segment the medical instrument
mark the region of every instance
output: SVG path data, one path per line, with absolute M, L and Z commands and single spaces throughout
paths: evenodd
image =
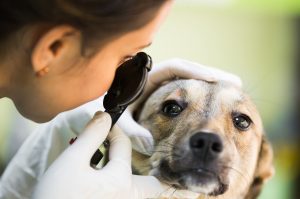
M 115 77 L 113 82 L 110 88 L 107 93 L 104 97 L 103 104 L 106 112 L 110 114 L 112 120 L 111 129 L 130 103 L 135 101 L 141 94 L 145 85 L 147 80 L 148 74 L 152 67 L 152 60 L 150 56 L 143 52 L 139 52 L 131 59 L 125 62 L 117 69 Z M 91 166 L 95 167 L 100 161 L 104 156 L 102 152 L 98 149 L 93 156 L 91 160 Z M 107 151 L 110 143 L 106 140 L 103 144 Z M 104 149 L 102 146 L 100 148 Z

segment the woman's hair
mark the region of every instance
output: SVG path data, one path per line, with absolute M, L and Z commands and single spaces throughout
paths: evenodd
M 96 43 L 98 44 L 107 42 L 111 39 L 125 33 L 139 28 L 151 21 L 154 17 L 158 10 L 167 0 L 1 0 L 0 5 L 0 11 L 1 15 L 0 22 L 1 29 L 0 34 L 0 44 L 10 35 L 14 33 L 20 29 L 29 25 L 42 24 L 51 27 L 58 25 L 67 24 L 72 26 L 81 31 L 84 46 L 91 46 Z

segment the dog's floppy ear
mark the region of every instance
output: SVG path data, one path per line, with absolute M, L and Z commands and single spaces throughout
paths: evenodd
M 171 82 L 172 81 L 163 81 L 158 88 L 157 88 L 146 96 L 144 96 L 140 98 L 135 102 L 135 106 L 131 106 L 133 111 L 133 118 L 137 121 L 138 121 L 142 110 L 147 100 L 153 93 L 154 92 L 160 87 L 165 85 Z
M 256 168 L 254 176 L 254 179 L 245 198 L 246 199 L 255 199 L 260 193 L 263 186 L 265 182 L 273 176 L 275 171 L 273 165 L 273 151 L 270 143 L 267 141 L 265 136 L 263 136 L 261 144 L 261 146 L 259 154 Z

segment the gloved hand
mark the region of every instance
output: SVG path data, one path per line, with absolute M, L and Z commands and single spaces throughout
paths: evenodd
M 173 80 L 177 78 L 182 79 L 192 79 L 203 80 L 209 82 L 228 81 L 241 88 L 242 84 L 241 79 L 237 76 L 233 74 L 223 71 L 219 69 L 203 65 L 193 62 L 182 59 L 176 58 L 172 58 L 174 59 L 167 60 L 158 64 L 154 66 L 152 70 L 150 71 L 149 76 L 143 95 L 140 99 L 147 97 L 155 90 L 165 81 Z
M 106 113 L 98 112 L 88 124 L 83 132 L 74 143 L 67 148 L 54 162 L 49 168 L 39 182 L 35 190 L 33 198 L 38 199 L 64 199 L 68 198 L 73 199 L 102 199 L 100 198 L 111 199 L 124 198 L 129 199 L 152 198 L 156 198 L 160 196 L 166 196 L 172 192 L 172 189 L 161 183 L 157 179 L 152 176 L 133 176 L 131 169 L 131 145 L 128 137 L 124 135 L 122 131 L 116 127 L 108 134 L 111 124 L 111 117 Z M 90 159 L 94 153 L 105 139 L 107 135 L 110 142 L 109 160 L 108 164 L 101 169 L 96 170 L 90 166 Z
M 163 82 L 173 80 L 177 78 L 182 79 L 194 79 L 203 80 L 209 82 L 227 81 L 239 87 L 242 87 L 242 83 L 241 79 L 237 76 L 233 74 L 214 68 L 202 65 L 182 59 L 175 58 L 162 62 L 159 64 L 155 65 L 149 74 L 149 77 L 142 95 L 137 101 L 130 106 L 126 110 L 118 121 L 119 126 L 126 134 L 130 136 L 132 143 L 134 149 L 146 155 L 151 155 L 153 148 L 153 139 L 151 133 L 146 129 L 139 125 L 133 118 L 132 114 L 136 109 L 140 103 L 144 102 L 154 90 L 161 86 Z

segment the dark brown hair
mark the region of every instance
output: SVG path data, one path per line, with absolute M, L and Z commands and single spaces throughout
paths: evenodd
M 94 42 L 98 43 L 104 43 L 115 37 L 132 30 L 138 29 L 153 19 L 158 10 L 167 0 L 1 0 L 0 5 L 0 24 L 1 28 L 0 33 L 0 42 L 4 41 L 7 37 L 21 28 L 27 25 L 39 24 L 43 24 L 51 26 L 66 24 L 70 25 L 80 30 L 83 36 L 84 46 L 93 44 Z

